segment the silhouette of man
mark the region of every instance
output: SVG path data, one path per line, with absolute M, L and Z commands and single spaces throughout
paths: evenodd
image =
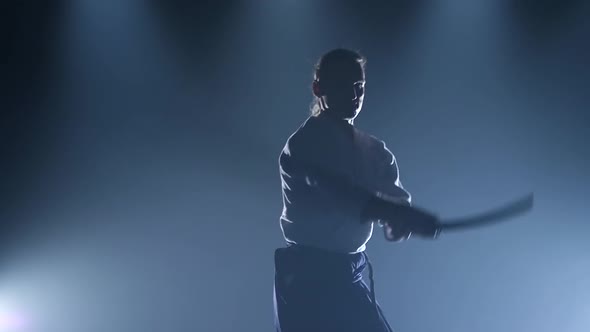
M 387 240 L 398 242 L 407 239 L 413 234 L 425 237 L 437 237 L 439 222 L 433 214 L 411 207 L 411 196 L 401 184 L 396 160 L 383 141 L 354 128 L 354 120 L 362 108 L 365 90 L 365 59 L 359 53 L 345 49 L 335 49 L 323 55 L 316 66 L 312 88 L 315 100 L 311 115 L 288 139 L 280 155 L 279 162 L 284 207 L 279 221 L 287 246 L 275 250 L 275 268 L 274 301 L 276 330 L 283 332 L 344 331 L 392 331 L 375 298 L 372 276 L 372 267 L 365 252 L 366 244 L 372 236 L 374 222 L 382 226 Z M 370 289 L 364 281 L 362 275 L 368 264 L 371 283 Z

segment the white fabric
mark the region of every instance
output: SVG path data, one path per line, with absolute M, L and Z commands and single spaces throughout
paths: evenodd
M 398 203 L 411 204 L 411 196 L 403 187 L 399 179 L 397 163 L 394 156 L 387 148 L 384 142 L 357 129 L 344 121 L 337 121 L 321 114 L 317 117 L 311 116 L 288 139 L 281 153 L 279 161 L 283 198 L 283 210 L 280 220 L 281 229 L 287 242 L 310 246 L 337 252 L 352 253 L 364 251 L 373 231 L 373 222 L 361 223 L 360 214 L 369 197 L 368 192 L 383 198 Z M 312 171 L 312 167 L 341 177 L 343 181 L 332 181 Z M 367 189 L 366 193 L 353 189 L 342 182 L 347 182 Z

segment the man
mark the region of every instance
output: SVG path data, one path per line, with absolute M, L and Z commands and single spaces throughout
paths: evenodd
M 322 56 L 316 67 L 312 89 L 316 99 L 311 115 L 288 140 L 279 158 L 284 208 L 279 222 L 288 247 L 275 250 L 275 324 L 278 332 L 344 331 L 392 331 L 375 300 L 372 278 L 372 268 L 365 253 L 366 244 L 371 237 L 375 221 L 382 226 L 387 239 L 396 242 L 405 240 L 413 234 L 433 238 L 437 236 L 439 229 L 437 218 L 430 213 L 411 207 L 411 196 L 403 187 L 399 179 L 396 159 L 382 141 L 355 128 L 354 120 L 362 108 L 365 88 L 365 59 L 356 52 L 344 49 L 335 49 Z M 362 273 L 368 264 L 372 288 L 363 282 Z

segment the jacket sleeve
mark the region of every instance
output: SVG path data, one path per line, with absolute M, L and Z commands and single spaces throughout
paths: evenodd
M 378 177 L 375 182 L 376 184 L 376 196 L 387 201 L 400 204 L 411 205 L 411 195 L 403 186 L 399 177 L 399 170 L 396 158 L 391 151 L 387 148 L 385 143 L 381 142 L 380 156 L 378 162 L 376 176 Z

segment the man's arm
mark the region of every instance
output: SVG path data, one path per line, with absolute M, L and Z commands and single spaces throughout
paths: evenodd
M 410 232 L 427 237 L 434 237 L 437 231 L 437 218 L 432 214 L 420 209 L 410 206 L 410 195 L 402 189 L 408 199 L 403 199 L 403 196 L 392 196 L 397 189 L 392 187 L 387 191 L 377 191 L 373 188 L 367 188 L 357 183 L 354 179 L 341 174 L 334 170 L 329 170 L 308 160 L 296 159 L 289 155 L 283 155 L 281 163 L 286 172 L 293 176 L 305 177 L 306 183 L 311 186 L 318 186 L 337 195 L 345 195 L 352 200 L 360 201 L 363 207 L 359 217 L 360 222 L 372 222 L 380 220 L 388 224 L 394 229 L 396 234 Z M 385 183 L 382 188 L 387 189 L 389 185 Z
M 367 216 L 366 218 L 377 218 L 384 228 L 386 238 L 391 241 L 397 241 L 409 238 L 412 233 L 426 237 L 436 237 L 439 231 L 439 226 L 437 217 L 429 212 L 411 206 L 411 194 L 402 186 L 399 176 L 399 168 L 395 157 L 383 141 L 380 141 L 377 153 L 376 169 L 374 182 L 376 187 L 373 190 L 377 199 L 371 199 L 367 204 L 364 212 Z
M 363 222 L 379 220 L 384 223 L 386 238 L 391 241 L 399 241 L 410 236 L 410 234 L 414 234 L 428 238 L 436 238 L 440 230 L 440 225 L 437 217 L 433 214 L 427 211 L 405 204 L 396 203 L 374 196 L 366 204 L 362 214 L 361 221 Z
M 399 177 L 399 168 L 396 158 L 386 146 L 384 142 L 380 142 L 377 154 L 376 169 L 378 170 L 373 174 L 376 184 L 374 190 L 380 198 L 385 200 L 404 205 L 411 205 L 411 195 L 408 191 L 404 189 Z

